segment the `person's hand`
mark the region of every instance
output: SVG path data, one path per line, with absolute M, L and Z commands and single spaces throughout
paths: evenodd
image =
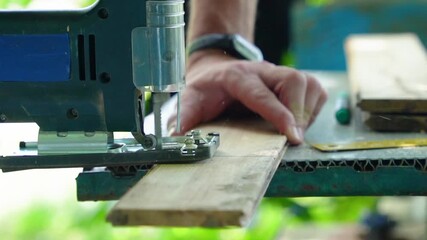
M 191 56 L 186 74 L 187 86 L 182 94 L 181 103 L 181 129 L 175 129 L 174 121 L 176 115 L 169 120 L 169 128 L 177 134 L 182 134 L 190 130 L 200 123 L 212 120 L 237 101 L 252 111 L 257 113 L 276 127 L 280 133 L 285 134 L 291 144 L 302 144 L 304 132 L 316 118 L 327 97 L 326 92 L 315 78 L 307 74 L 288 67 L 279 66 L 266 62 L 253 62 L 235 59 L 215 50 L 209 50 L 195 53 Z

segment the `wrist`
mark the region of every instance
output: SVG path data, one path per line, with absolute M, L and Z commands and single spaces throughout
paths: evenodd
M 236 58 L 228 54 L 224 51 L 219 49 L 205 49 L 192 53 L 187 59 L 187 69 L 189 69 L 196 65 L 203 63 L 209 64 L 211 63 L 228 61 L 233 60 L 237 60 Z

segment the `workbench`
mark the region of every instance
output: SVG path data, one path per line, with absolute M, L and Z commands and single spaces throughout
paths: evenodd
M 275 174 L 267 190 L 266 197 L 328 196 L 424 196 L 427 192 L 427 185 L 422 184 L 427 181 L 427 147 L 422 147 L 332 152 L 327 153 L 321 152 L 311 147 L 310 143 L 337 143 L 359 141 L 384 140 L 404 138 L 425 138 L 425 133 L 387 133 L 373 132 L 363 125 L 358 109 L 353 106 L 351 123 L 347 125 L 340 125 L 335 118 L 335 101 L 339 93 L 350 90 L 346 72 L 310 72 L 319 79 L 327 91 L 329 96 L 328 100 L 315 122 L 305 134 L 305 143 L 298 146 L 289 146 L 278 169 Z M 147 172 L 142 170 L 137 173 L 137 177 L 117 179 L 102 171 L 79 175 L 77 179 L 79 200 L 108 199 L 117 199 Z M 99 187 L 101 183 L 103 187 Z
M 324 153 L 312 148 L 308 143 L 335 143 L 359 141 L 386 140 L 404 138 L 425 138 L 425 133 L 396 133 L 374 132 L 368 129 L 362 122 L 361 113 L 356 107 L 352 106 L 352 119 L 350 125 L 341 125 L 335 119 L 335 102 L 337 95 L 345 91 L 350 91 L 346 72 L 314 72 L 313 74 L 319 79 L 329 94 L 328 100 L 316 121 L 305 134 L 305 143 L 299 146 L 289 147 L 285 154 L 281 164 L 274 177 L 266 195 L 271 196 L 375 196 L 402 195 L 425 195 L 427 191 L 427 186 L 423 184 L 427 179 L 426 163 L 427 147 L 384 149 L 351 151 Z

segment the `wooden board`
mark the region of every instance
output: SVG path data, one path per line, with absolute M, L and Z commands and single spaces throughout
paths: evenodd
M 221 134 L 220 146 L 213 158 L 201 162 L 190 164 L 182 164 L 160 165 L 156 166 L 129 191 L 122 197 L 109 214 L 108 219 L 113 225 L 139 225 L 172 226 L 218 227 L 231 226 L 243 226 L 247 224 L 264 194 L 271 179 L 281 160 L 285 150 L 286 137 L 280 134 L 268 123 L 258 118 L 249 120 L 223 120 L 200 127 L 204 133 L 217 132 Z
M 360 108 L 365 111 L 378 113 L 423 114 L 427 113 L 427 56 L 424 47 L 416 35 L 407 33 L 408 34 L 384 34 L 362 35 L 355 35 L 348 38 L 345 45 L 348 70 L 352 89 L 354 93 L 358 94 L 357 103 Z
M 419 115 L 389 114 L 385 113 L 377 114 L 375 113 L 371 114 L 367 113 L 367 114 L 363 116 L 362 120 L 368 127 L 377 131 L 396 132 L 421 132 L 427 130 L 427 115 Z

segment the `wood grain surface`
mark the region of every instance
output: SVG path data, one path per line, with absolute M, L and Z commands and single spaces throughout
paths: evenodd
M 356 100 L 359 107 L 364 111 L 375 113 L 419 114 L 427 114 L 427 56 L 424 47 L 416 35 L 408 33 L 403 34 L 383 34 L 355 35 L 348 38 L 345 45 L 348 70 L 350 80 L 353 92 L 358 96 Z
M 230 226 L 244 226 L 249 222 L 265 192 L 268 185 L 281 160 L 286 148 L 286 137 L 277 133 L 273 126 L 258 117 L 254 119 L 227 119 L 204 125 L 200 128 L 205 134 L 209 132 L 220 132 L 221 141 L 220 146 L 213 158 L 196 163 L 161 165 L 156 166 L 122 197 L 109 214 L 108 219 L 113 225 L 137 225 L 170 226 L 219 227 Z

